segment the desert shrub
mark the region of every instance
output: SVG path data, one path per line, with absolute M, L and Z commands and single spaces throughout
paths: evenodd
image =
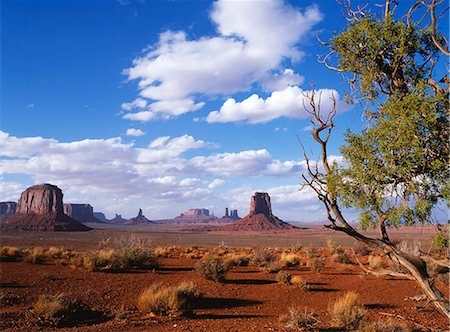
M 352 263 L 351 262 L 351 259 L 349 255 L 346 251 L 341 250 L 337 250 L 332 256 L 333 261 L 337 263 L 348 264 Z
M 157 265 L 156 256 L 151 248 L 146 248 L 142 246 L 138 245 L 130 245 L 132 246 L 123 247 L 118 249 L 118 258 L 121 262 L 123 268 L 155 268 Z
M 298 242 L 297 242 L 293 244 L 292 243 L 291 250 L 300 251 L 303 247 L 302 243 Z
M 284 266 L 278 261 L 273 261 L 275 262 L 271 262 L 267 265 L 263 267 L 260 267 L 260 270 L 267 273 L 276 273 L 282 270 Z
M 4 246 L 0 247 L 0 261 L 17 261 L 22 256 L 22 252 L 19 248 L 10 246 Z
M 170 251 L 170 249 L 166 247 L 163 247 L 159 246 L 154 249 L 154 254 L 156 258 L 165 258 L 169 257 Z
M 262 267 L 266 267 L 271 263 L 275 262 L 277 259 L 277 254 L 273 251 L 265 249 L 263 250 L 256 250 L 252 258 L 251 263 L 253 266 Z
M 55 247 L 53 246 L 49 248 L 46 253 L 47 257 L 52 258 L 61 258 L 63 255 L 67 250 L 63 247 Z
M 285 284 L 290 284 L 292 276 L 287 272 L 282 270 L 277 273 L 277 278 L 278 282 Z
M 370 268 L 372 268 L 374 270 L 378 270 L 384 267 L 383 259 L 381 256 L 375 255 L 371 255 L 368 257 L 368 261 Z
M 211 257 L 207 257 L 198 262 L 195 267 L 196 271 L 199 272 L 202 277 L 208 280 L 219 282 L 224 282 L 226 273 L 229 269 L 222 258 Z
M 282 253 L 280 260 L 286 267 L 292 267 L 300 264 L 300 258 L 297 254 L 291 253 Z
M 290 331 L 310 331 L 314 330 L 318 322 L 316 314 L 305 309 L 301 311 L 294 308 L 290 308 L 288 314 L 283 315 L 279 317 L 279 322 L 283 329 Z
M 44 262 L 46 257 L 46 253 L 44 248 L 40 247 L 34 247 L 34 248 L 28 251 L 27 252 L 24 258 L 25 261 L 30 263 L 33 264 L 40 264 Z
M 252 257 L 250 255 L 246 254 L 229 254 L 225 259 L 225 263 L 228 268 L 232 268 L 238 266 L 248 266 L 250 261 Z
M 439 251 L 449 250 L 449 233 L 447 229 L 444 230 L 441 230 L 436 233 L 433 238 L 433 244 L 435 248 Z
M 384 321 L 379 321 L 371 323 L 365 325 L 362 329 L 363 332 L 408 332 L 412 331 L 407 326 L 403 325 L 391 320 L 382 320 Z
M 72 300 L 62 293 L 55 295 L 41 295 L 35 303 L 30 311 L 31 317 L 37 320 L 40 325 L 55 326 L 61 327 L 69 325 L 80 319 L 82 317 L 86 316 L 86 313 L 90 311 L 88 307 L 82 302 L 78 300 Z
M 310 290 L 311 288 L 307 281 L 302 277 L 297 275 L 291 277 L 291 281 L 290 281 L 292 285 L 298 286 L 300 288 L 304 290 Z
M 117 253 L 114 249 L 101 249 L 93 254 L 84 256 L 83 259 L 83 267 L 90 271 L 96 272 L 103 271 L 107 271 L 118 270 L 122 267 L 122 263 Z
M 330 306 L 330 312 L 331 316 L 336 323 L 341 327 L 348 329 L 357 329 L 361 327 L 367 318 L 367 311 L 361 303 L 360 305 L 359 295 L 353 292 L 348 292 L 339 298 Z
M 305 252 L 308 258 L 316 258 L 321 256 L 321 253 L 319 249 L 315 247 L 310 247 L 310 246 L 305 248 Z
M 192 246 L 187 248 L 186 248 L 184 252 L 187 254 L 190 253 L 195 252 L 193 251 L 198 250 L 198 246 Z
M 140 295 L 138 299 L 138 306 L 141 311 L 146 313 L 151 312 L 155 314 L 166 316 L 178 316 L 189 313 L 192 309 L 196 300 L 202 296 L 197 290 L 195 284 L 191 283 L 183 283 L 176 287 L 170 286 L 165 287 L 159 284 L 155 284 L 144 290 Z
M 334 254 L 339 247 L 337 243 L 333 240 L 331 238 L 327 238 L 329 239 L 326 239 L 326 243 L 329 250 L 331 254 Z
M 323 268 L 325 264 L 323 260 L 318 258 L 315 258 L 311 260 L 307 263 L 307 265 L 312 271 L 316 272 L 320 272 Z
M 69 266 L 72 268 L 80 268 L 84 266 L 84 257 L 79 254 L 78 254 L 71 256 L 69 259 Z

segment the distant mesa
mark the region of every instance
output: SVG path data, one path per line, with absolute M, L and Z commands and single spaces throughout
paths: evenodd
M 222 228 L 226 230 L 243 231 L 262 231 L 285 230 L 295 229 L 295 227 L 277 218 L 272 212 L 270 197 L 267 193 L 256 192 L 251 199 L 249 214 L 233 224 L 225 226 Z
M 238 209 L 230 210 L 227 208 L 225 208 L 225 215 L 221 218 L 226 219 L 237 220 L 241 219 L 238 215 Z
M 142 209 L 139 209 L 138 215 L 136 217 L 132 218 L 129 219 L 124 222 L 125 225 L 137 225 L 148 224 L 152 223 L 151 221 L 146 218 L 143 214 Z
M 207 223 L 211 222 L 219 220 L 218 219 L 218 218 L 211 214 L 209 210 L 208 209 L 200 208 L 194 208 L 186 211 L 182 213 L 178 216 L 174 218 L 174 221 L 180 223 Z
M 40 184 L 28 188 L 22 193 L 17 206 L 17 213 L 11 216 L 0 224 L 2 229 L 11 230 L 55 231 L 87 231 L 92 229 L 78 222 L 64 213 L 63 198 L 63 193 L 58 187 L 50 184 Z
M 74 219 L 79 222 L 84 223 L 105 223 L 94 216 L 93 207 L 89 204 L 80 204 L 68 203 L 63 205 L 64 209 L 64 213 L 68 216 Z
M 0 221 L 2 221 L 8 218 L 13 215 L 17 212 L 17 203 L 15 202 L 0 202 Z
M 106 217 L 104 213 L 100 212 L 93 212 L 94 217 L 104 223 L 108 223 L 109 221 Z

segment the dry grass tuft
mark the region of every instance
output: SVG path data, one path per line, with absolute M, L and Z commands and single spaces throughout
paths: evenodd
M 288 314 L 283 315 L 279 317 L 279 322 L 283 329 L 290 331 L 314 331 L 318 322 L 316 314 L 305 309 L 305 310 L 301 311 L 294 308 L 290 308 Z
M 367 311 L 364 307 L 360 302 L 358 294 L 353 292 L 348 292 L 341 297 L 337 299 L 334 303 L 332 303 L 329 309 L 331 315 L 334 321 L 341 327 L 348 329 L 358 329 L 362 327 L 365 322 L 367 318 Z
M 86 315 L 86 313 L 90 311 L 86 305 L 80 301 L 72 300 L 62 293 L 55 295 L 41 295 L 35 303 L 30 311 L 30 314 L 32 318 L 36 319 L 39 325 L 54 326 L 60 327 L 64 326 L 68 326 Z
M 259 267 L 267 267 L 278 259 L 277 255 L 274 251 L 265 249 L 263 250 L 256 250 L 251 260 L 251 264 L 254 266 Z
M 412 330 L 411 329 L 404 325 L 391 320 L 386 320 L 388 321 L 379 321 L 365 325 L 362 329 L 363 332 L 409 332 Z
M 319 272 L 324 268 L 325 264 L 323 260 L 318 258 L 315 258 L 313 259 L 307 263 L 307 265 L 311 270 L 315 272 Z
M 40 264 L 44 262 L 46 257 L 46 253 L 44 248 L 40 247 L 35 247 L 32 249 L 27 251 L 25 257 L 24 256 L 24 261 L 34 264 Z
M 23 255 L 22 251 L 19 248 L 10 246 L 4 246 L 0 247 L 0 261 L 17 261 Z
M 314 247 L 306 247 L 305 250 L 305 252 L 308 258 L 317 258 L 321 256 L 321 252 L 318 248 Z
M 383 259 L 381 256 L 375 255 L 371 255 L 368 257 L 368 261 L 370 268 L 372 268 L 374 270 L 378 270 L 383 268 L 384 266 Z
M 203 278 L 217 282 L 222 282 L 225 280 L 225 276 L 229 268 L 225 262 L 224 258 L 212 257 L 206 257 L 197 263 L 195 267 L 196 271 L 200 273 Z
M 298 286 L 300 288 L 307 291 L 311 289 L 311 287 L 308 283 L 303 277 L 296 275 L 297 276 L 292 276 L 291 281 L 290 281 L 292 285 Z
M 154 249 L 154 253 L 157 258 L 165 258 L 169 257 L 170 251 L 170 249 L 166 247 L 163 247 L 159 246 Z
M 300 258 L 297 254 L 291 253 L 284 253 L 286 252 L 282 253 L 280 260 L 286 267 L 292 267 L 300 264 Z
M 138 306 L 141 311 L 148 314 L 150 312 L 159 315 L 176 317 L 191 312 L 195 301 L 201 297 L 201 295 L 196 289 L 195 283 L 183 283 L 176 287 L 169 286 L 165 287 L 159 284 L 155 284 L 144 290 L 140 295 L 138 299 Z
M 228 254 L 225 259 L 225 264 L 230 268 L 236 267 L 239 266 L 248 266 L 252 257 L 251 255 L 245 254 L 241 254 L 231 253 L 233 254 Z
M 292 276 L 288 272 L 284 271 L 279 271 L 277 274 L 277 278 L 278 282 L 282 283 L 283 284 L 290 284 Z

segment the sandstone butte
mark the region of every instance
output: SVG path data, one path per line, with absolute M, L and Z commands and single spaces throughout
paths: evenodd
M 267 193 L 262 193 L 256 192 L 251 199 L 249 214 L 232 225 L 223 226 L 223 230 L 240 231 L 263 231 L 286 230 L 293 230 L 295 227 L 281 220 L 272 213 L 270 197 Z
M 128 225 L 136 225 L 149 224 L 153 222 L 149 220 L 143 215 L 142 209 L 139 209 L 138 215 L 136 217 L 132 218 L 129 219 L 124 222 L 123 223 L 123 224 Z
M 17 208 L 17 213 L 11 216 L 1 223 L 0 227 L 4 230 L 21 230 L 44 231 L 88 231 L 92 229 L 78 222 L 65 214 L 63 204 L 63 193 L 58 187 L 50 184 L 40 184 L 28 188 L 22 193 Z

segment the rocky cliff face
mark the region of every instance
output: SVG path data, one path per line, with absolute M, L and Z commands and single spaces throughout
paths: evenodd
M 106 217 L 104 213 L 100 212 L 93 212 L 94 217 L 101 221 L 102 222 L 106 223 L 109 222 Z
M 18 208 L 17 213 L 24 214 L 32 213 L 40 215 L 44 215 L 50 213 L 63 214 L 63 194 L 61 190 L 57 187 L 53 185 L 49 184 L 43 184 L 30 187 L 23 192 L 18 203 Z
M 272 217 L 272 213 L 270 197 L 267 193 L 262 193 L 256 192 L 252 198 L 251 197 L 250 209 L 249 213 L 251 216 L 257 214 L 261 213 L 268 217 Z
M 238 220 L 241 218 L 238 215 L 238 210 L 234 209 L 235 210 L 230 210 L 227 208 L 225 208 L 225 215 L 221 218 L 224 219 Z
M 42 184 L 30 187 L 22 193 L 18 203 L 17 213 L 7 219 L 1 224 L 1 228 L 7 230 L 24 230 L 47 231 L 88 231 L 90 228 L 65 215 L 63 209 L 63 192 L 57 187 L 50 184 Z
M 152 222 L 146 218 L 143 214 L 141 209 L 139 209 L 138 215 L 135 217 L 128 220 L 124 222 L 124 224 L 129 225 L 148 224 Z
M 17 210 L 17 203 L 15 202 L 0 202 L 0 221 L 4 220 L 11 216 L 15 214 Z
M 275 216 L 273 215 L 271 205 L 270 196 L 266 193 L 257 193 L 251 198 L 249 214 L 232 225 L 223 226 L 225 230 L 242 231 L 265 231 L 288 230 L 293 229 L 296 227 L 284 222 Z
M 79 222 L 86 223 L 100 223 L 101 221 L 95 217 L 93 211 L 93 207 L 89 204 L 80 204 L 68 203 L 63 205 L 65 214 Z
M 124 219 L 121 215 L 122 214 L 116 214 L 114 218 L 108 221 L 108 223 L 117 224 L 122 224 L 126 222 L 127 220 L 128 219 Z

